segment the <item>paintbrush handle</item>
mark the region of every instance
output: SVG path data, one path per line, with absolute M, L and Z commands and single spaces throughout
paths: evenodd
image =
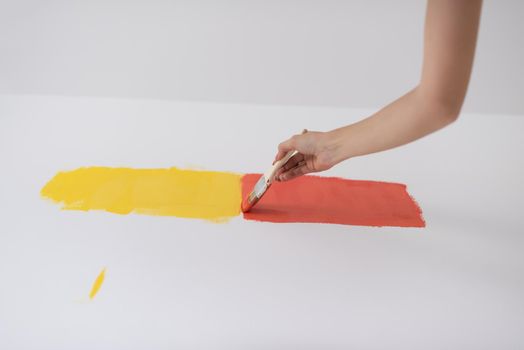
M 294 150 L 292 150 L 287 153 L 283 158 L 275 162 L 273 166 L 264 174 L 265 179 L 268 184 L 273 182 L 273 179 L 276 172 L 289 161 L 292 157 L 298 153 L 298 151 Z
M 273 179 L 276 172 L 282 167 L 294 156 L 299 152 L 296 150 L 291 150 L 281 159 L 275 162 L 271 168 L 264 174 L 265 179 L 268 184 L 273 182 Z M 307 129 L 303 129 L 303 130 L 301 134 L 307 133 Z
M 276 162 L 275 163 L 273 166 L 277 170 L 281 167 L 285 165 L 292 157 L 298 153 L 298 151 L 294 150 L 290 151 L 289 151 L 283 158 Z

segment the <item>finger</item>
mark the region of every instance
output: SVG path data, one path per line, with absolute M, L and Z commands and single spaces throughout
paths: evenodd
M 304 159 L 304 155 L 300 153 L 297 154 L 288 160 L 281 168 L 283 171 L 284 172 L 289 170 L 297 166 L 297 164 L 303 161 Z
M 305 156 L 299 153 L 291 158 L 291 159 L 280 168 L 276 171 L 274 178 L 276 181 L 280 181 L 279 178 L 280 174 L 289 171 L 289 170 L 306 163 Z
M 303 150 L 305 147 L 307 139 L 305 138 L 309 137 L 309 134 L 302 134 L 298 135 L 295 135 L 283 142 L 279 144 L 278 149 L 276 160 L 283 158 L 289 151 L 296 150 L 300 152 L 300 153 L 304 153 Z
M 280 175 L 284 172 L 282 171 L 284 170 L 280 169 L 275 173 L 274 180 L 275 181 L 279 182 L 281 181 L 280 179 Z
M 306 158 L 305 157 L 304 161 L 307 165 L 307 166 L 311 173 L 312 172 L 317 172 L 318 170 L 315 163 L 315 157 L 312 157 L 310 156 Z
M 277 154 L 276 154 L 272 164 L 274 165 L 274 163 L 283 158 L 287 152 L 282 151 L 278 151 Z
M 277 154 L 273 163 L 283 158 L 289 151 L 294 150 L 293 146 L 294 144 L 293 138 L 291 138 L 283 142 L 278 145 L 278 150 Z
M 311 172 L 308 168 L 306 164 L 304 163 L 288 171 L 281 174 L 280 173 L 279 180 L 282 181 L 288 181 L 295 178 Z

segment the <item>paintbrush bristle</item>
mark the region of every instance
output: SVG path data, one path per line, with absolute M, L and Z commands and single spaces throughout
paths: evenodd
M 241 208 L 242 212 L 248 212 L 259 200 L 266 191 L 269 186 L 264 175 L 262 175 L 255 185 L 253 189 L 246 198 L 242 201 Z

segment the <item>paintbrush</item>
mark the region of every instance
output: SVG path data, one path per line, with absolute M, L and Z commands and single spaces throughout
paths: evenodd
M 278 170 L 284 166 L 290 159 L 299 152 L 295 150 L 291 150 L 281 159 L 275 162 L 260 178 L 256 183 L 253 190 L 249 194 L 242 202 L 241 207 L 242 212 L 248 212 L 262 197 L 271 185 Z M 302 132 L 302 135 L 308 131 L 305 128 Z

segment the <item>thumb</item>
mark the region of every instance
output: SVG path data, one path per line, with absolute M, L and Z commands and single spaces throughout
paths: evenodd
M 290 151 L 296 150 L 300 153 L 305 154 L 311 154 L 311 139 L 312 133 L 304 133 L 306 134 L 295 135 L 283 142 L 279 144 L 278 148 L 278 152 L 274 160 L 277 161 L 281 159 Z

